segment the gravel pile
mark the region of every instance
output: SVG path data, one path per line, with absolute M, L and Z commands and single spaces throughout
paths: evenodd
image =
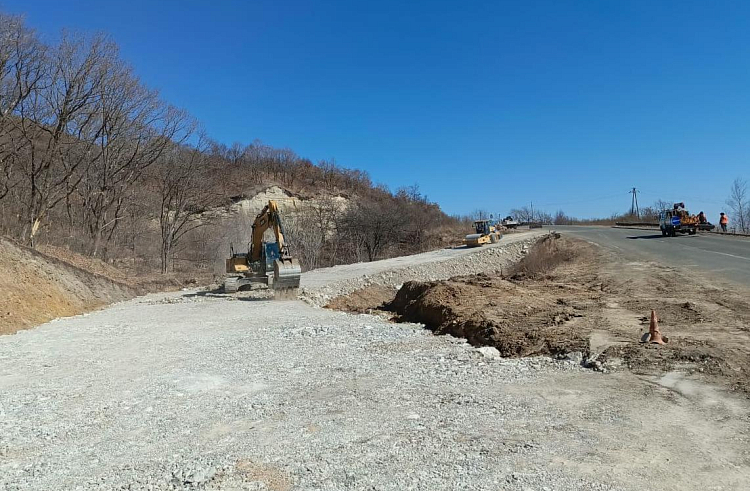
M 356 290 L 373 285 L 381 285 L 398 288 L 406 281 L 431 281 L 447 279 L 459 275 L 500 272 L 519 260 L 528 249 L 538 238 L 539 234 L 527 235 L 520 234 L 495 245 L 479 248 L 446 250 L 411 256 L 406 260 L 399 258 L 400 262 L 389 265 L 387 261 L 377 262 L 384 269 L 366 270 L 360 275 L 345 275 L 340 279 L 328 278 L 338 271 L 348 271 L 353 265 L 342 266 L 309 272 L 303 275 L 302 287 L 300 291 L 302 299 L 315 306 L 324 306 L 336 297 L 349 294 Z M 317 277 L 322 277 L 328 280 L 320 282 Z M 359 263 L 364 267 L 368 263 Z

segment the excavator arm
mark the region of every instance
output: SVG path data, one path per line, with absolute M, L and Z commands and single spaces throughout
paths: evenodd
M 252 241 L 250 251 L 250 261 L 259 261 L 262 256 L 263 238 L 267 229 L 272 228 L 276 241 L 279 246 L 279 250 L 282 256 L 289 256 L 288 247 L 285 242 L 283 228 L 279 214 L 278 207 L 275 201 L 269 199 L 269 202 L 256 218 L 252 226 Z

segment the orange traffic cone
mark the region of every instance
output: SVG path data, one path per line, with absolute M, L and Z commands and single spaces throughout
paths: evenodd
M 666 344 L 669 340 L 665 337 L 663 338 L 659 330 L 658 325 L 658 321 L 655 310 L 651 310 L 651 316 L 649 332 L 649 342 L 653 344 Z

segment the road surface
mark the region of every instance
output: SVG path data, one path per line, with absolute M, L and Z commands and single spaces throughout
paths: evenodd
M 679 235 L 675 237 L 663 237 L 658 229 L 654 231 L 646 230 L 591 226 L 556 226 L 555 230 L 573 235 L 614 251 L 628 259 L 637 260 L 650 260 L 671 266 L 696 269 L 750 287 L 750 239 L 724 236 L 717 234 Z

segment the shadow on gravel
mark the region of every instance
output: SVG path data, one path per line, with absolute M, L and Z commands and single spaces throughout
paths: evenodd
M 218 287 L 211 290 L 207 290 L 191 293 L 187 293 L 182 295 L 183 298 L 209 297 L 222 297 L 227 296 L 223 291 L 223 287 Z

